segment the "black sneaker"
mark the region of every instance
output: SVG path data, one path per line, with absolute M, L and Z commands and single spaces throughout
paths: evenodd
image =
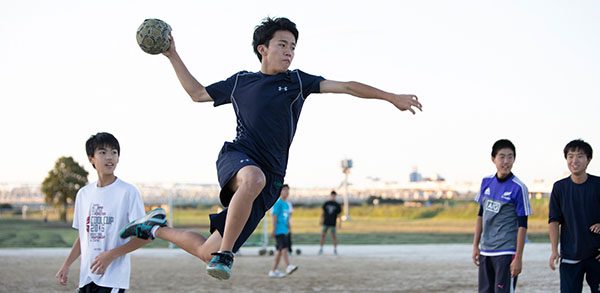
M 233 262 L 234 256 L 232 252 L 228 251 L 219 251 L 211 254 L 214 256 L 207 266 L 206 270 L 209 275 L 215 278 L 222 280 L 226 280 L 230 278 L 231 274 L 231 269 Z
M 166 211 L 161 208 L 157 208 L 152 210 L 147 214 L 143 217 L 137 220 L 133 221 L 124 227 L 119 233 L 121 238 L 127 238 L 132 236 L 136 236 L 143 239 L 154 239 L 151 232 L 152 228 L 157 225 L 161 227 L 167 226 Z

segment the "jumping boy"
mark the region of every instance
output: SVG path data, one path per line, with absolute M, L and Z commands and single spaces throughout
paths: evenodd
M 130 257 L 128 253 L 141 247 L 152 240 L 135 239 L 125 240 L 118 237 L 120 228 L 135 219 L 144 216 L 144 205 L 137 189 L 133 186 L 116 177 L 114 172 L 120 158 L 120 147 L 116 138 L 111 134 L 103 132 L 91 136 L 86 143 L 86 151 L 89 161 L 98 173 L 98 180 L 85 186 L 78 191 L 75 202 L 74 214 L 72 227 L 79 230 L 79 235 L 72 247 L 69 255 L 55 276 L 61 285 L 66 286 L 70 266 L 81 254 L 79 284 L 79 292 L 112 292 L 113 289 L 122 292 L 129 288 L 130 274 Z
M 197 233 L 157 226 L 152 224 L 140 224 L 138 228 L 129 229 L 121 236 L 157 237 L 171 242 L 206 262 L 208 274 L 219 279 L 226 279 L 230 277 L 234 254 L 249 237 L 265 214 L 277 200 L 284 181 L 289 151 L 302 107 L 307 97 L 313 93 L 344 93 L 363 98 L 381 99 L 390 102 L 401 111 L 408 110 L 414 114 L 413 106 L 421 111 L 421 105 L 415 95 L 399 95 L 390 93 L 356 82 L 341 82 L 329 80 L 297 70 L 288 70 L 294 57 L 298 36 L 296 25 L 287 18 L 267 18 L 254 29 L 253 48 L 261 64 L 260 72 L 241 71 L 224 80 L 205 87 L 192 76 L 177 53 L 172 36 L 171 46 L 164 54 L 170 61 L 180 82 L 194 102 L 213 102 L 214 107 L 231 103 L 237 118 L 237 134 L 233 142 L 226 142 L 221 150 L 217 162 L 218 179 L 221 187 L 220 200 L 226 208 L 221 213 L 210 215 L 212 234 L 207 238 Z
M 280 198 L 276 202 L 271 210 L 273 221 L 273 229 L 271 235 L 276 241 L 276 251 L 274 259 L 274 263 L 272 269 L 269 271 L 268 276 L 274 278 L 279 278 L 284 277 L 294 272 L 298 267 L 290 263 L 288 254 L 291 244 L 291 224 L 290 220 L 291 214 L 290 205 L 287 199 L 289 195 L 289 186 L 285 183 L 281 190 Z M 278 269 L 279 264 L 282 257 L 286 266 L 286 272 L 282 273 Z
M 328 231 L 331 231 L 332 241 L 333 239 L 334 254 L 338 255 L 337 254 L 337 240 L 336 225 L 339 219 L 339 227 L 341 230 L 342 223 L 341 218 L 341 214 L 342 210 L 340 204 L 336 200 L 337 191 L 331 191 L 330 195 L 330 199 L 323 204 L 322 209 L 321 221 L 320 222 L 322 226 L 322 232 L 320 238 L 320 248 L 318 253 L 322 254 L 326 235 Z
M 592 158 L 592 149 L 590 145 L 581 139 L 570 141 L 565 147 L 563 151 L 571 176 L 555 182 L 552 191 L 549 206 L 549 232 L 552 249 L 549 265 L 553 271 L 560 262 L 560 292 L 582 292 L 584 275 L 592 292 L 600 292 L 600 177 L 585 173 Z M 559 237 L 560 239 L 560 256 L 558 249 Z
M 480 206 L 476 222 L 472 258 L 475 265 L 479 267 L 479 292 L 513 292 L 516 286 L 517 278 L 522 269 L 522 259 L 527 230 L 528 215 L 532 214 L 529 197 L 528 188 L 512 172 L 512 168 L 516 155 L 515 147 L 509 140 L 501 139 L 493 144 L 491 158 L 497 169 L 497 173 L 482 180 L 480 191 L 474 199 L 479 202 Z

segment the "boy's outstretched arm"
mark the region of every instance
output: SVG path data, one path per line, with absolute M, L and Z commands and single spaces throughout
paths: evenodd
M 96 256 L 90 267 L 92 273 L 97 274 L 103 274 L 112 261 L 117 258 L 123 255 L 133 251 L 151 242 L 151 239 L 143 239 L 135 237 L 132 237 L 128 242 L 122 245 L 107 251 L 103 252 Z
M 176 51 L 174 40 L 172 36 L 170 36 L 170 46 L 168 50 L 162 53 L 167 57 L 171 63 L 181 84 L 185 90 L 190 96 L 193 101 L 198 102 L 210 102 L 214 100 L 210 96 L 206 90 L 191 74 Z
M 397 108 L 402 111 L 408 110 L 414 114 L 415 112 L 414 107 L 422 111 L 422 106 L 416 95 L 404 94 L 399 95 L 383 91 L 365 84 L 357 82 L 342 82 L 329 80 L 325 80 L 320 83 L 320 93 L 343 93 L 352 95 L 360 98 L 373 99 L 379 99 L 387 101 L 393 104 Z
M 56 277 L 60 285 L 66 286 L 67 285 L 68 275 L 70 268 L 71 264 L 79 257 L 81 253 L 80 243 L 79 236 L 74 243 L 70 252 L 70 253 L 65 261 L 57 273 L 55 277 Z

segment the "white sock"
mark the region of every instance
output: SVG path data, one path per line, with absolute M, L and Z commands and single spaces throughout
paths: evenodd
M 155 233 L 156 231 L 160 226 L 157 225 L 153 227 L 152 226 L 151 233 L 153 237 L 153 238 L 157 238 L 156 237 Z

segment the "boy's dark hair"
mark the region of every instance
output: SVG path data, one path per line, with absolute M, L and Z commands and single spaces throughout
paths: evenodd
M 497 141 L 493 144 L 491 156 L 495 158 L 498 152 L 502 149 L 508 148 L 512 150 L 514 154 L 514 157 L 516 157 L 516 150 L 514 145 L 510 140 L 506 139 L 501 139 Z
M 253 38 L 253 49 L 255 53 L 258 57 L 259 61 L 262 62 L 262 57 L 257 48 L 260 45 L 264 45 L 268 47 L 269 43 L 276 31 L 290 31 L 294 36 L 297 43 L 298 39 L 298 31 L 296 28 L 296 24 L 284 17 L 276 18 L 272 18 L 268 17 L 263 19 L 261 23 L 255 27 Z
M 336 191 L 332 190 L 330 194 L 331 195 L 337 195 Z
M 591 146 L 586 142 L 581 139 L 575 139 L 577 140 L 573 140 L 566 145 L 563 151 L 565 159 L 567 158 L 567 153 L 570 151 L 583 151 L 588 159 L 592 158 L 593 151 Z
M 91 136 L 86 142 L 86 152 L 88 157 L 93 157 L 96 149 L 103 147 L 110 147 L 117 150 L 117 152 L 120 156 L 120 148 L 118 140 L 111 134 L 106 132 L 100 132 Z
M 284 188 L 288 188 L 289 190 L 289 185 L 287 184 L 283 184 L 282 186 L 282 190 Z

